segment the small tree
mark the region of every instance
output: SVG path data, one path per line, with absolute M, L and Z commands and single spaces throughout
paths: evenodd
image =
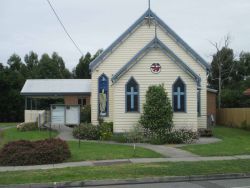
M 143 107 L 143 113 L 140 119 L 140 123 L 144 128 L 149 130 L 152 132 L 157 132 L 164 129 L 164 130 L 171 131 L 173 125 L 172 121 L 173 113 L 170 101 L 168 97 L 163 84 L 162 85 L 158 85 L 150 86 L 146 94 L 146 102 Z

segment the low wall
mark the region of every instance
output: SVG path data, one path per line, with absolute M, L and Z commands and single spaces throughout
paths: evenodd
M 38 117 L 40 113 L 41 114 L 40 117 L 40 123 L 43 124 L 45 123 L 45 110 L 25 110 L 25 120 L 26 124 L 28 122 L 34 122 L 38 121 Z
M 216 118 L 217 124 L 223 125 L 236 127 L 240 127 L 244 121 L 248 124 L 250 124 L 250 108 L 222 108 L 217 110 L 217 120 Z

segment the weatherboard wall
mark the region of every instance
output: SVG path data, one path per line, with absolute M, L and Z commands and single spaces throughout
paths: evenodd
M 149 86 L 157 84 L 163 84 L 170 99 L 172 102 L 172 86 L 175 81 L 179 76 L 185 82 L 186 86 L 186 95 L 188 100 L 186 102 L 187 108 L 186 112 L 182 112 L 174 113 L 173 119 L 174 127 L 177 129 L 184 128 L 191 129 L 195 131 L 197 130 L 197 104 L 196 91 L 197 85 L 195 80 L 189 75 L 180 68 L 176 63 L 171 60 L 159 49 L 154 49 L 147 54 L 129 70 L 126 74 L 122 76 L 114 86 L 114 116 L 113 114 L 114 122 L 114 132 L 126 132 L 130 130 L 132 126 L 137 124 L 141 114 L 137 112 L 125 112 L 125 86 L 128 81 L 132 76 L 136 80 L 139 85 L 140 101 L 139 100 L 140 108 L 140 112 L 143 112 L 143 105 L 145 102 L 145 96 Z M 153 74 L 149 68 L 154 60 L 161 65 L 161 72 L 157 74 Z
M 122 101 L 114 103 L 114 99 L 117 100 L 117 90 L 114 90 L 114 87 L 120 87 L 117 85 L 121 83 L 121 87 L 125 87 L 124 83 L 120 82 L 120 81 L 112 85 L 111 79 L 113 75 L 135 55 L 139 51 L 151 41 L 155 36 L 155 27 L 153 24 L 149 27 L 146 23 L 144 23 L 135 29 L 136 30 L 129 35 L 117 48 L 113 50 L 111 54 L 105 58 L 103 62 L 92 72 L 92 80 L 91 78 L 92 92 L 91 102 L 92 110 L 92 123 L 97 125 L 98 121 L 98 95 L 97 91 L 98 83 L 98 78 L 103 72 L 107 75 L 109 79 L 109 117 L 103 118 L 107 121 L 113 121 L 116 127 L 116 123 L 118 120 L 117 111 L 114 116 L 114 109 L 118 108 L 117 105 L 121 105 L 120 108 L 125 110 L 125 106 L 120 104 L 126 100 L 121 98 Z M 177 44 L 175 40 L 170 37 L 161 27 L 157 27 L 157 35 L 160 40 L 166 45 L 180 58 L 192 69 L 201 77 L 201 117 L 197 118 L 199 127 L 205 127 L 206 125 L 206 70 L 199 64 L 182 48 Z M 154 63 L 158 63 L 157 58 L 151 60 L 151 64 Z M 133 117 L 138 120 L 138 115 L 134 114 Z M 189 121 L 189 117 L 188 119 L 185 122 Z M 149 67 L 146 68 L 149 70 Z M 133 73 L 136 75 L 136 72 Z M 124 119 L 120 121 L 124 121 Z M 193 120 L 190 121 L 193 122 Z

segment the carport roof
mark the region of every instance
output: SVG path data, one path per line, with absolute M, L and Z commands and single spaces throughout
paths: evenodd
M 21 95 L 28 96 L 56 96 L 71 95 L 90 94 L 91 92 L 91 79 L 27 79 L 21 91 Z

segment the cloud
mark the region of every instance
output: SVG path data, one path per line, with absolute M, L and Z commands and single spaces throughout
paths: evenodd
M 188 43 L 202 56 L 210 62 L 210 56 L 215 50 L 209 41 L 218 41 L 229 33 L 232 37 L 231 47 L 237 52 L 243 51 L 250 51 L 250 26 L 247 21 L 250 16 L 250 0 L 209 0 L 191 0 L 187 1 L 183 0 L 151 0 L 151 6 L 154 12 L 160 17 Z M 22 57 L 27 53 L 32 50 L 39 54 L 57 52 L 63 57 L 68 68 L 72 69 L 78 62 L 80 55 L 72 43 L 67 37 L 47 4 L 46 0 L 6 0 L 0 2 L 0 62 L 5 63 L 10 55 L 15 52 Z M 68 31 L 84 53 L 89 52 L 94 53 L 101 48 L 105 48 L 110 44 L 126 29 L 148 8 L 147 0 L 84 0 L 50 0 L 62 20 Z

